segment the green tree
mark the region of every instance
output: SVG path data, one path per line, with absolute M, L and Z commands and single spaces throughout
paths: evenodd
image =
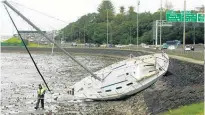
M 123 16 L 125 12 L 125 10 L 124 6 L 121 6 L 120 8 L 120 12 Z
M 134 8 L 135 7 L 131 6 L 129 8 L 129 12 L 128 10 L 129 14 L 135 13 L 134 12 Z
M 112 2 L 108 0 L 103 0 L 101 4 L 99 5 L 98 10 L 99 14 L 97 18 L 97 20 L 99 23 L 104 22 L 108 21 L 107 20 L 107 16 L 109 21 L 113 20 L 114 16 L 114 8 Z
M 110 10 L 113 15 L 114 13 L 114 8 L 112 2 L 109 0 L 103 0 L 101 4 L 99 5 L 98 10 L 99 13 L 102 13 L 107 10 Z
M 130 36 L 132 39 L 132 44 L 136 44 L 136 40 L 137 32 L 136 34 L 137 24 L 137 14 L 134 10 L 134 6 L 130 6 L 126 14 L 123 6 L 120 7 L 120 13 L 116 14 L 114 12 L 114 8 L 111 2 L 107 0 L 103 0 L 101 4 L 99 5 L 98 9 L 98 13 L 90 13 L 82 16 L 78 20 L 67 25 L 67 26 L 60 30 L 60 33 L 63 32 L 64 34 L 59 34 L 56 38 L 60 39 L 60 38 L 64 36 L 66 41 L 72 42 L 73 41 L 77 41 L 83 43 L 85 39 L 85 41 L 91 43 L 97 43 L 101 44 L 107 42 L 107 23 L 108 25 L 108 29 L 109 43 L 118 44 L 130 44 Z M 139 27 L 139 43 L 143 43 L 152 44 L 153 42 L 153 29 L 153 25 L 155 21 L 160 19 L 160 12 L 159 10 L 153 13 L 147 12 L 143 12 L 138 14 L 139 18 L 138 17 Z M 186 43 L 188 44 L 193 43 L 195 37 L 195 43 L 203 43 L 204 41 L 203 37 L 204 27 L 203 23 L 187 23 L 186 28 Z M 182 41 L 183 37 L 183 23 L 179 22 L 175 23 L 174 22 L 172 27 L 162 27 L 162 42 L 165 42 L 169 40 L 178 40 Z M 162 13 L 162 19 L 165 20 L 166 16 L 166 10 L 164 9 Z M 108 17 L 108 24 L 107 21 L 107 15 Z M 196 12 L 195 10 L 191 12 Z

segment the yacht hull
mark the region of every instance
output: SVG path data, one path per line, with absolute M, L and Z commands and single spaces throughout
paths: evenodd
M 126 97 L 137 93 L 145 89 L 153 84 L 161 77 L 167 72 L 169 64 L 169 58 L 167 54 L 163 53 L 157 53 L 159 54 L 148 55 L 130 58 L 117 63 L 111 65 L 96 72 L 94 73 L 103 80 L 100 81 L 90 76 L 86 77 L 80 81 L 76 83 L 73 87 L 74 91 L 74 96 L 82 99 L 103 100 L 112 100 L 121 99 Z

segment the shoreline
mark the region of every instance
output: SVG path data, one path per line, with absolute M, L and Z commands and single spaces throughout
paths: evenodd
M 114 49 L 102 48 L 78 48 L 72 47 L 74 48 L 64 48 L 67 52 L 77 54 L 85 54 L 101 56 L 107 56 L 121 58 L 125 58 L 127 57 L 131 54 L 135 55 L 142 54 L 148 54 L 155 53 L 151 51 L 139 50 L 120 49 L 112 48 Z M 204 59 L 203 61 L 190 58 L 181 56 L 168 54 L 170 58 L 176 59 L 178 60 L 187 62 L 202 65 L 204 65 Z M 19 52 L 23 53 L 23 52 L 27 53 L 26 49 L 23 47 L 1 47 L 1 51 L 2 53 L 13 52 Z M 40 48 L 30 47 L 28 48 L 30 52 L 40 53 L 41 52 L 50 52 L 51 54 L 52 48 Z M 59 48 L 54 48 L 54 53 L 59 52 L 63 52 L 58 49 Z

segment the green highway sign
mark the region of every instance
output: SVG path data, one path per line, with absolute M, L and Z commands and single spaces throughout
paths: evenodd
M 197 22 L 197 14 L 191 13 L 190 14 L 186 14 L 186 22 Z M 184 14 L 180 15 L 182 16 L 182 21 L 184 21 Z
M 179 12 L 181 13 L 177 13 L 174 11 L 167 11 L 166 14 L 166 18 L 167 22 L 184 22 L 184 15 L 184 11 Z M 204 23 L 204 14 L 200 13 L 196 14 L 197 13 L 191 13 L 191 11 L 186 11 L 186 20 L 185 21 L 188 22 L 200 22 Z
M 167 13 L 166 16 L 167 21 L 170 22 L 177 22 L 181 21 L 181 14 L 172 13 L 168 14 L 170 13 Z
M 197 22 L 201 22 L 204 23 L 205 22 L 204 20 L 205 16 L 205 13 L 198 13 L 197 16 Z

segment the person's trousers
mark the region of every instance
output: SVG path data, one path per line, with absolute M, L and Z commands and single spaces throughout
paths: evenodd
M 36 108 L 40 107 L 39 106 L 40 100 L 41 102 L 41 107 L 44 108 L 44 99 L 38 99 L 37 103 L 36 104 Z

